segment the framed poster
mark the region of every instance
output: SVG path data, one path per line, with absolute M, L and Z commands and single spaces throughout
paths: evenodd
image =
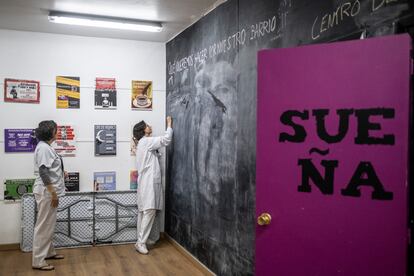
M 116 173 L 115 171 L 111 171 L 109 172 L 94 172 L 94 191 L 99 191 L 116 190 Z
M 80 108 L 80 77 L 62 76 L 56 76 L 56 88 L 57 104 L 57 108 L 68 109 L 76 109 Z
M 134 81 L 133 79 L 132 84 L 131 104 L 131 108 L 134 110 L 148 110 L 148 111 L 152 110 L 152 81 Z
M 52 145 L 52 146 L 59 155 L 64 156 L 75 156 L 76 154 L 76 141 L 75 130 L 73 125 L 58 125 L 57 134 L 57 138 L 53 144 Z
M 4 133 L 5 149 L 5 153 L 28 152 L 34 152 L 35 149 L 38 142 L 36 138 L 34 133 L 34 129 L 5 129 Z
M 40 103 L 40 81 L 26 80 L 10 79 L 6 78 L 4 82 L 4 101 L 7 102 L 31 103 Z
M 79 172 L 69 172 L 68 171 L 67 176 L 65 179 L 65 189 L 70 192 L 73 191 L 79 191 Z
M 95 156 L 106 155 L 116 155 L 116 125 L 95 125 L 94 135 L 95 137 Z

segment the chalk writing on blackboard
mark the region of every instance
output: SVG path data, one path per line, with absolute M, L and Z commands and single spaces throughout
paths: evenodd
M 245 28 L 242 28 L 236 32 L 229 35 L 225 38 L 215 42 L 204 48 L 194 53 L 176 60 L 168 63 L 168 74 L 173 75 L 191 67 L 198 68 L 208 60 L 214 58 L 220 54 L 226 53 L 245 45 L 249 41 L 253 41 L 271 34 L 275 34 L 272 40 L 280 38 L 283 36 L 283 31 L 287 25 L 288 11 L 281 11 L 276 14 L 264 20 L 256 22 Z
M 315 40 L 321 37 L 327 31 L 345 23 L 346 19 L 351 18 L 354 20 L 356 25 L 363 28 L 369 27 L 367 17 L 381 17 L 381 20 L 386 20 L 388 17 L 395 18 L 404 10 L 408 9 L 408 5 L 401 0 L 375 0 L 365 1 L 367 2 L 357 0 L 345 2 L 339 5 L 333 10 L 323 14 L 316 16 L 313 22 L 311 33 L 312 40 Z M 377 22 L 378 24 L 378 20 L 373 20 Z

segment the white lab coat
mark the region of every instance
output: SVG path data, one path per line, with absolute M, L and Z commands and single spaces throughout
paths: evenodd
M 65 192 L 64 177 L 63 164 L 62 160 L 52 147 L 44 141 L 40 141 L 35 149 L 34 158 L 34 173 L 36 177 L 33 190 L 37 206 L 38 213 L 33 236 L 32 265 L 34 267 L 39 268 L 47 265 L 45 258 L 56 255 L 56 253 L 52 242 L 55 229 L 57 214 L 57 208 L 51 207 L 52 197 L 43 182 L 39 174 L 39 168 L 44 165 L 48 168 L 51 185 L 53 185 L 58 196 L 63 196 Z
M 138 174 L 137 199 L 138 209 L 140 212 L 151 209 L 162 210 L 163 206 L 163 194 L 161 178 L 161 171 L 159 161 L 159 153 L 156 151 L 161 148 L 169 145 L 172 139 L 173 132 L 172 128 L 168 128 L 163 136 L 153 137 L 142 137 L 138 143 L 136 151 L 136 163 Z

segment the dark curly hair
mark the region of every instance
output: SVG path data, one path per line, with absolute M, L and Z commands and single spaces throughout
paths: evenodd
M 144 135 L 145 137 L 145 129 L 147 125 L 144 121 L 142 121 L 138 123 L 133 127 L 133 137 L 137 143 Z
M 47 141 L 51 140 L 54 136 L 57 130 L 57 124 L 52 120 L 48 120 L 44 121 L 41 121 L 38 126 L 39 127 L 35 129 L 35 134 L 36 138 L 40 141 Z

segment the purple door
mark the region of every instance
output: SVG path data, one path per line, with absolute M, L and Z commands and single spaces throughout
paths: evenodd
M 258 56 L 257 190 L 256 199 L 256 213 L 257 217 L 255 271 L 257 275 L 295 276 L 300 275 L 404 276 L 406 270 L 408 237 L 407 201 L 410 68 L 410 39 L 408 35 L 400 35 L 357 41 L 344 42 L 285 49 L 262 50 Z

